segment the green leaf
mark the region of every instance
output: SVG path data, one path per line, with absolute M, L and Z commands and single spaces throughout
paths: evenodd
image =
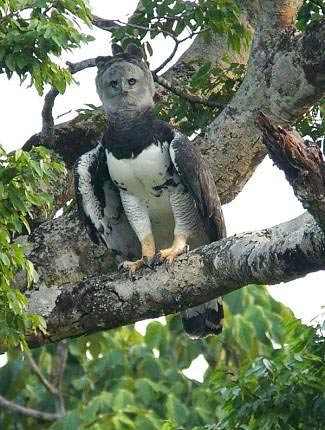
M 166 339 L 166 327 L 159 322 L 158 321 L 154 321 L 147 325 L 146 332 L 144 339 L 146 344 L 151 348 L 160 350 L 161 346 L 163 346 Z
M 142 378 L 135 381 L 135 391 L 137 396 L 144 404 L 145 405 L 149 406 L 153 400 L 154 396 L 154 392 L 153 388 L 151 384 L 151 381 L 146 378 Z
M 122 429 L 122 428 L 126 430 L 131 429 L 136 429 L 134 422 L 124 414 L 120 413 L 114 416 L 113 415 L 112 421 L 114 425 L 116 430 Z
M 8 257 L 5 253 L 0 252 L 0 259 L 5 266 L 9 267 L 11 263 L 10 259 Z
M 120 389 L 114 398 L 112 403 L 112 407 L 114 411 L 118 411 L 127 410 L 130 404 L 131 405 L 134 401 L 134 394 L 127 390 L 123 389 Z
M 167 398 L 166 406 L 167 410 L 167 416 L 176 421 L 177 424 L 180 425 L 184 424 L 186 421 L 187 412 L 185 407 L 181 401 L 175 396 L 173 394 L 169 394 Z
M 54 424 L 53 428 L 57 430 L 79 430 L 80 428 L 80 419 L 79 412 L 76 410 L 72 410 L 67 413 L 64 418 L 63 418 L 59 420 Z

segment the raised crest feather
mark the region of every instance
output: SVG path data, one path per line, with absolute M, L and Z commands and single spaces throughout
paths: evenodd
M 123 48 L 119 45 L 115 43 L 113 43 L 111 47 L 113 56 L 114 56 L 118 54 L 120 54 L 124 52 Z
M 132 55 L 139 58 L 139 59 L 143 59 L 143 52 L 141 48 L 136 45 L 132 43 L 128 45 L 126 52 L 130 55 Z

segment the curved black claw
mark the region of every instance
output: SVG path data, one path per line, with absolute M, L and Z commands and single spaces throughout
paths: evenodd
M 124 262 L 122 262 L 118 264 L 117 269 L 118 272 L 123 272 L 127 269 L 124 267 Z
M 164 268 L 168 273 L 169 271 L 169 270 L 171 266 L 171 265 L 166 258 L 165 261 L 163 263 Z
M 152 270 L 155 270 L 155 266 L 152 265 L 152 261 L 153 259 L 146 256 L 145 255 L 142 259 L 144 264 L 144 267 L 149 268 Z
M 120 274 L 127 276 L 125 277 L 132 281 L 135 279 L 134 274 L 130 269 L 124 266 L 124 262 L 123 262 L 119 264 L 118 265 L 117 269 Z
M 128 277 L 130 281 L 134 281 L 136 280 L 136 276 L 135 272 L 133 272 L 130 268 L 128 271 Z
M 151 261 L 150 265 L 153 270 L 162 263 L 161 258 L 161 252 L 157 252 L 153 257 L 151 260 Z

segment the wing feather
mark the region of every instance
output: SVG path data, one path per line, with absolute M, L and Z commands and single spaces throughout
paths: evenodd
M 192 194 L 197 205 L 198 211 L 208 237 L 211 242 L 226 237 L 226 229 L 220 200 L 214 180 L 206 162 L 187 137 L 178 132 L 176 132 L 174 137 L 170 144 L 170 155 L 175 168 L 182 181 Z
M 124 259 L 137 257 L 140 253 L 139 242 L 127 219 L 122 206 L 119 192 L 111 180 L 106 162 L 105 150 L 100 143 L 96 148 L 82 155 L 77 161 L 75 165 L 75 185 L 79 217 L 86 227 L 88 233 L 92 241 L 97 244 L 103 242 L 107 248 L 114 253 L 118 261 L 122 261 Z

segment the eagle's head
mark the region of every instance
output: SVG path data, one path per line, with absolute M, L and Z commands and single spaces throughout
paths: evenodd
M 108 116 L 116 114 L 126 116 L 124 115 L 136 116 L 154 106 L 153 98 L 154 94 L 154 83 L 152 75 L 146 63 L 144 62 L 141 49 L 134 45 L 129 45 L 125 53 L 119 45 L 114 44 L 112 47 L 113 56 L 101 57 L 96 57 L 96 63 L 98 70 L 96 78 L 96 85 L 98 94 L 103 104 L 105 111 Z

